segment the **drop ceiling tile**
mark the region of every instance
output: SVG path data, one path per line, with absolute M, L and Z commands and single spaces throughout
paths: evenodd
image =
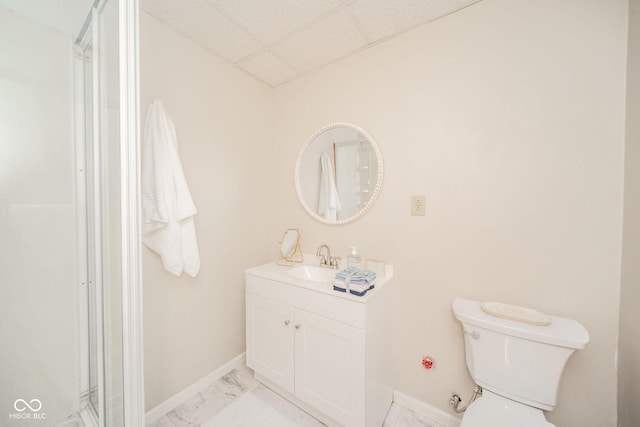
M 226 15 L 263 43 L 268 44 L 277 40 L 305 26 L 318 17 L 325 14 L 344 3 L 345 0 L 247 0 L 240 1 L 235 0 L 208 0 Z
M 239 66 L 256 77 L 266 82 L 272 86 L 276 86 L 289 80 L 296 76 L 297 71 L 270 52 L 264 51 L 257 55 L 251 57 L 238 63 Z
M 480 0 L 358 0 L 347 8 L 355 15 L 355 16 L 364 31 L 371 40 L 379 40 L 404 31 L 416 26 L 433 20 L 471 4 L 475 3 Z
M 188 38 L 193 40 L 208 50 L 220 55 L 229 61 L 235 63 L 261 49 L 263 45 L 241 29 L 221 13 L 207 0 L 141 0 L 141 8 Z
M 345 11 L 341 10 L 317 22 L 312 25 L 272 46 L 273 51 L 299 71 L 305 71 L 328 63 L 345 56 L 354 51 L 365 46 L 368 43 L 351 18 Z
M 221 56 L 274 86 L 291 79 L 299 73 L 321 66 L 348 55 L 380 40 L 388 38 L 462 8 L 481 0 L 140 0 L 141 8 L 208 50 Z M 0 0 L 9 2 L 18 0 Z

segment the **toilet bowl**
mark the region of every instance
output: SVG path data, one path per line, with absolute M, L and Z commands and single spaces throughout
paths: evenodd
M 471 300 L 455 298 L 452 305 L 455 317 L 461 322 L 463 327 L 467 368 L 474 381 L 483 388 L 482 396 L 470 405 L 465 412 L 460 427 L 554 427 L 545 419 L 543 410 L 551 411 L 556 407 L 558 387 L 565 364 L 575 350 L 584 348 L 590 338 L 585 328 L 575 320 L 551 316 L 526 308 L 494 303 L 483 303 Z

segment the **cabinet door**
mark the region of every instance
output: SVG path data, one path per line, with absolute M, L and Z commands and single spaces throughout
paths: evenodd
M 248 293 L 246 297 L 247 328 L 246 332 L 247 348 L 247 365 L 255 371 L 293 394 L 294 388 L 294 359 L 293 308 L 289 305 Z
M 295 313 L 296 330 L 295 335 L 295 395 L 343 425 L 348 426 L 364 425 L 365 420 L 364 403 L 365 396 L 364 381 L 365 364 L 364 351 L 364 331 L 296 308 Z

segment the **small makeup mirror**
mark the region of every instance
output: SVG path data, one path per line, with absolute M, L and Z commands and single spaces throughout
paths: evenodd
M 290 228 L 284 232 L 282 239 L 279 241 L 280 246 L 278 256 L 278 264 L 281 265 L 289 266 L 295 263 L 304 261 L 300 245 L 300 234 L 298 229 Z

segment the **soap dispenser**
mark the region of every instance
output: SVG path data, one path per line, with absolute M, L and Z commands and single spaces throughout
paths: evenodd
M 347 263 L 348 267 L 355 267 L 359 269 L 363 268 L 362 267 L 362 261 L 360 255 L 359 255 L 355 246 L 351 246 L 351 253 L 347 258 Z

